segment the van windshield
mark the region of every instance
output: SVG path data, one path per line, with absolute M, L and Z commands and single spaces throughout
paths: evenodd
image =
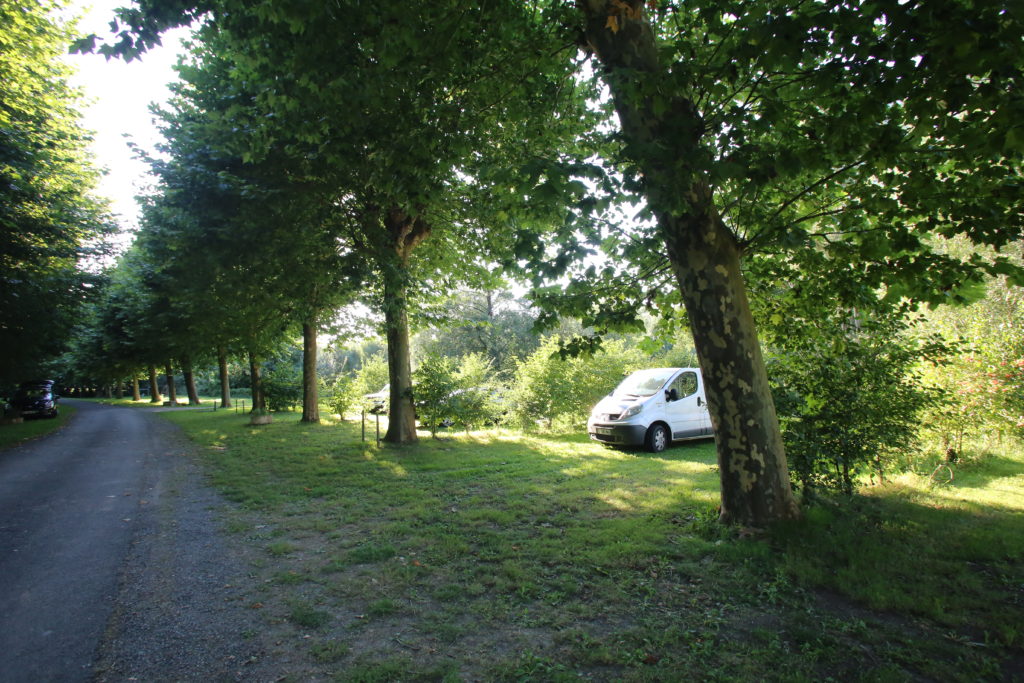
M 632 374 L 620 383 L 613 393 L 614 396 L 629 396 L 644 397 L 653 395 L 666 384 L 676 371 L 676 369 L 659 368 L 638 371 Z

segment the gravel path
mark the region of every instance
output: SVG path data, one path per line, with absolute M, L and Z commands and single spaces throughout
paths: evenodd
M 266 623 L 252 606 L 244 549 L 221 530 L 219 513 L 226 503 L 205 483 L 197 465 L 188 456 L 190 446 L 174 426 L 155 417 L 149 419 L 165 450 L 152 456 L 129 550 L 121 572 L 115 604 L 97 655 L 96 674 L 97 681 L 276 681 L 286 674 L 265 655 Z

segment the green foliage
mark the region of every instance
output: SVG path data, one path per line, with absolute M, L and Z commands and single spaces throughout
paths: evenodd
M 389 384 L 388 361 L 384 355 L 366 357 L 356 374 L 352 384 L 352 391 L 360 408 L 369 409 L 363 398 L 368 394 L 375 394 Z
M 808 495 L 819 489 L 830 489 L 852 494 L 860 476 L 870 470 L 881 477 L 902 458 L 904 466 L 917 451 L 920 416 L 923 410 L 934 402 L 933 396 L 921 386 L 912 369 L 931 349 L 900 336 L 894 326 L 873 329 L 871 334 L 849 334 L 846 338 L 822 340 L 814 350 L 808 346 L 775 355 L 767 362 L 791 475 Z
M 954 457 L 962 451 L 964 439 L 975 440 L 982 436 L 1001 435 L 1024 436 L 1024 288 L 1015 286 L 1005 277 L 988 279 L 984 298 L 966 306 L 944 306 L 926 313 L 924 327 L 948 339 L 957 341 L 959 345 L 942 358 L 942 362 L 922 365 L 921 371 L 927 383 L 941 392 L 944 401 L 927 413 L 925 424 L 929 436 L 933 438 L 942 452 Z M 1020 261 L 1021 243 L 1014 245 L 1014 261 Z M 963 249 L 964 245 L 949 244 L 950 248 Z
M 422 360 L 413 374 L 413 380 L 417 409 L 421 423 L 427 426 L 435 438 L 438 427 L 445 423 L 450 423 L 455 418 L 452 398 L 458 387 L 455 375 L 455 368 L 450 358 L 432 354 Z
M 0 337 L 0 382 L 24 380 L 61 352 L 83 302 L 98 279 L 80 269 L 81 258 L 102 252 L 101 236 L 113 228 L 104 204 L 92 194 L 100 176 L 87 152 L 88 136 L 81 126 L 77 108 L 81 95 L 68 84 L 72 68 L 64 61 L 71 31 L 58 19 L 65 3 L 52 0 L 30 3 L 0 2 L 0 217 Z
M 482 353 L 471 353 L 462 357 L 455 375 L 456 392 L 452 399 L 452 407 L 453 419 L 468 430 L 472 426 L 480 426 L 489 422 L 496 422 L 504 408 L 505 399 L 501 388 L 495 383 L 493 361 Z
M 350 375 L 338 374 L 330 384 L 328 391 L 324 391 L 324 396 L 333 413 L 343 420 L 350 409 L 359 403 L 359 397 L 355 392 L 355 379 Z
M 912 327 L 905 308 L 887 302 L 861 280 L 855 268 L 829 270 L 821 266 L 827 257 L 818 251 L 806 251 L 783 263 L 772 259 L 754 259 L 750 271 L 752 304 L 762 320 L 761 331 L 768 353 L 768 370 L 792 479 L 808 494 L 824 488 L 852 493 L 860 476 L 870 470 L 879 477 L 892 467 L 909 465 L 918 449 L 920 420 L 924 410 L 935 403 L 935 393 L 926 389 L 916 371 L 922 361 L 946 352 L 944 344 Z
M 563 358 L 560 352 L 563 340 L 553 336 L 544 340 L 540 347 L 518 365 L 509 397 L 509 420 L 524 426 L 534 425 L 543 419 L 550 427 L 557 418 L 576 429 L 584 424 L 593 405 L 603 396 L 608 394 L 628 373 L 647 365 L 647 356 L 622 340 L 613 340 L 605 343 L 601 349 L 590 355 Z
M 301 404 L 303 397 L 302 377 L 300 372 L 294 365 L 286 363 L 278 363 L 263 375 L 263 387 L 267 408 L 271 411 L 277 411 L 290 410 Z
M 497 371 L 511 371 L 516 363 L 537 347 L 539 340 L 532 328 L 535 318 L 524 302 L 516 299 L 511 293 L 487 290 L 483 292 L 463 291 L 440 303 L 431 327 L 420 332 L 413 338 L 414 351 L 422 355 L 433 353 L 458 358 L 473 353 L 486 354 Z

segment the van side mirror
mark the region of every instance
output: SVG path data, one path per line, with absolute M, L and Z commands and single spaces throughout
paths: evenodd
M 673 402 L 679 400 L 678 390 L 675 388 L 670 388 L 666 393 L 666 397 L 669 402 Z

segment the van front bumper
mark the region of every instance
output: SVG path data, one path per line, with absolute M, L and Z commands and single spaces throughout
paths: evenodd
M 645 443 L 646 427 L 642 425 L 625 425 L 593 424 L 589 430 L 589 436 L 593 440 L 612 445 L 623 446 L 640 446 Z

